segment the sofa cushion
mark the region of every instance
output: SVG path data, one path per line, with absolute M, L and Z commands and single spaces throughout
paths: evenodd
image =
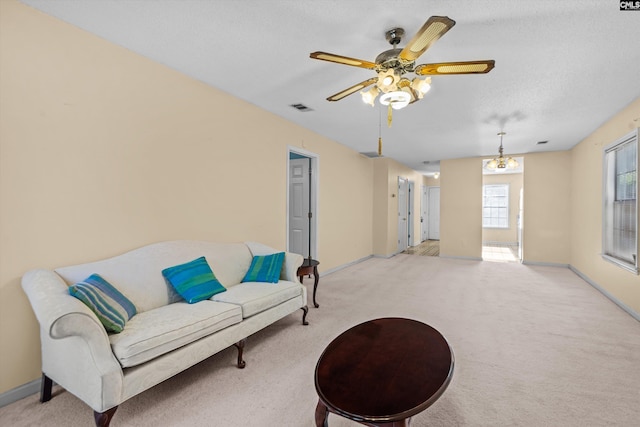
M 108 332 L 120 333 L 129 319 L 136 315 L 136 307 L 127 297 L 120 292 L 111 284 L 98 274 L 93 274 L 83 281 L 73 284 L 68 288 L 69 294 L 80 300 L 93 311 Z
M 193 304 L 181 302 L 174 303 L 138 314 L 128 322 L 124 330 L 119 334 L 109 337 L 114 354 L 123 367 L 131 367 L 147 361 L 234 324 L 241 322 L 242 316 L 240 306 L 206 300 Z
M 180 296 L 190 304 L 207 299 L 216 294 L 226 290 L 222 284 L 216 278 L 208 264 L 204 256 L 202 256 L 189 262 L 163 269 L 162 274 L 173 287 Z
M 243 318 L 247 318 L 277 305 L 283 302 L 301 295 L 302 293 L 302 286 L 298 283 L 287 281 L 280 281 L 276 284 L 257 282 L 245 282 L 228 289 L 226 292 L 212 296 L 212 300 L 234 304 L 241 306 Z
M 277 283 L 279 279 L 285 255 L 283 251 L 275 254 L 259 256 L 253 256 L 251 264 L 242 282 L 258 282 Z

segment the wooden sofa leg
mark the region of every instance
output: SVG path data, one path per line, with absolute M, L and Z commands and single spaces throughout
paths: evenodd
M 246 342 L 246 339 L 243 339 L 233 345 L 238 349 L 237 368 L 241 369 L 245 368 L 246 364 L 246 363 L 243 359 L 243 350 L 245 346 Z
M 94 417 L 95 423 L 97 427 L 108 427 L 115 413 L 118 408 L 118 405 L 106 411 L 101 413 L 94 410 Z
M 47 402 L 51 400 L 52 394 L 52 387 L 53 383 L 52 380 L 43 373 L 42 375 L 41 388 L 40 402 L 43 403 Z
M 308 325 L 308 322 L 306 321 L 306 317 L 308 313 L 308 306 L 301 307 L 304 313 L 303 312 L 302 324 L 304 325 Z

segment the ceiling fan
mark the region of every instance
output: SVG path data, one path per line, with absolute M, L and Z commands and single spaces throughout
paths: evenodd
M 404 76 L 409 73 L 414 73 L 418 76 L 462 74 L 482 74 L 487 73 L 494 68 L 495 60 L 488 60 L 435 63 L 415 65 L 415 61 L 436 41 L 455 25 L 455 21 L 447 17 L 441 16 L 431 16 L 403 49 L 397 47 L 405 33 L 403 28 L 393 28 L 385 33 L 387 41 L 394 47 L 379 54 L 374 62 L 323 52 L 314 52 L 310 54 L 310 58 L 374 70 L 377 75 L 339 92 L 327 98 L 328 101 L 338 101 L 360 90 L 364 102 L 373 106 L 377 96 L 381 93 L 380 103 L 389 106 L 389 126 L 391 115 L 391 108 L 400 109 L 422 98 L 430 88 L 431 77 L 422 78 L 416 77 L 411 80 Z M 362 90 L 373 85 L 368 91 Z

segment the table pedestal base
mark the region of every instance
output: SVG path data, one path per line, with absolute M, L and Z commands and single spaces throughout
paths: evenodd
M 328 427 L 328 418 L 330 411 L 328 407 L 319 399 L 316 409 L 315 414 L 316 427 Z M 410 422 L 411 418 L 398 421 L 382 422 L 377 423 L 357 420 L 352 420 L 367 426 L 372 427 L 410 427 Z

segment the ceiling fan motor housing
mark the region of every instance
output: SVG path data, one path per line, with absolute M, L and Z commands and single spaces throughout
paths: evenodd
M 403 60 L 398 56 L 403 49 L 395 48 L 383 52 L 378 55 L 375 60 L 377 72 L 393 69 L 401 75 L 408 72 L 413 72 L 414 70 L 415 61 L 407 61 Z

